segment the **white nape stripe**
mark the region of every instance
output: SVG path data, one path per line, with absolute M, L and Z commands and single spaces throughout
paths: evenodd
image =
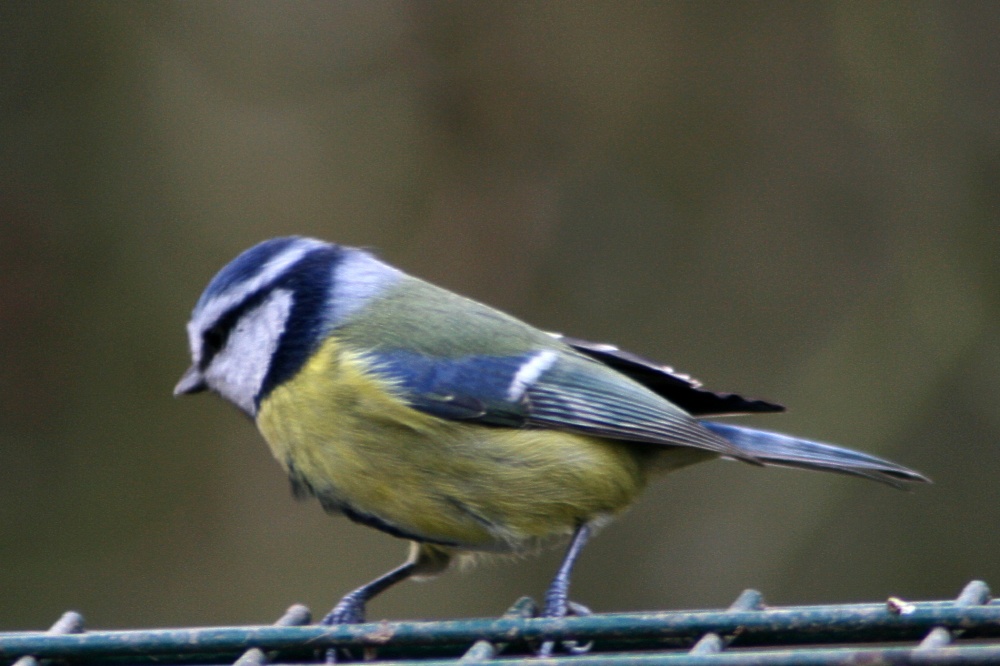
M 298 240 L 266 262 L 254 277 L 231 287 L 229 291 L 217 295 L 207 302 L 197 316 L 189 322 L 188 329 L 194 362 L 200 362 L 202 332 L 216 322 L 223 314 L 242 301 L 248 296 L 274 280 L 309 252 L 328 244 L 315 239 L 303 238 Z
M 259 392 L 287 323 L 294 301 L 292 291 L 284 289 L 276 289 L 257 307 L 244 313 L 230 334 L 225 346 L 214 358 L 204 372 L 207 384 L 252 417 L 256 410 L 254 401 Z
M 519 401 L 530 387 L 539 379 L 541 375 L 552 367 L 558 358 L 558 352 L 554 350 L 543 350 L 534 355 L 518 369 L 507 391 L 507 399 L 512 402 Z
M 358 311 L 383 290 L 398 281 L 405 274 L 382 262 L 363 250 L 352 249 L 347 251 L 334 268 L 332 279 L 332 289 L 328 300 L 326 318 L 329 325 L 336 326 L 348 317 Z

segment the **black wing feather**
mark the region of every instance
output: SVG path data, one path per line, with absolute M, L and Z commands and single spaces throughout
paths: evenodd
M 551 335 L 582 353 L 629 377 L 694 416 L 723 415 L 754 413 L 770 413 L 786 411 L 782 405 L 758 399 L 747 398 L 734 393 L 715 392 L 702 388 L 700 382 L 689 376 L 676 372 L 673 368 L 620 349 L 610 344 L 595 343 L 558 334 Z

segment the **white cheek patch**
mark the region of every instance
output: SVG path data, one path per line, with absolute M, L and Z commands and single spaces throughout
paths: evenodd
M 278 289 L 273 291 L 269 297 L 258 307 L 245 313 L 230 333 L 224 348 L 217 353 L 204 373 L 208 385 L 249 415 L 254 415 L 256 408 L 254 402 L 269 368 L 293 305 L 293 293 L 289 290 Z
M 518 402 L 527 390 L 540 378 L 542 374 L 551 368 L 558 358 L 558 352 L 553 350 L 543 350 L 534 355 L 518 369 L 507 391 L 507 399 L 512 402 Z

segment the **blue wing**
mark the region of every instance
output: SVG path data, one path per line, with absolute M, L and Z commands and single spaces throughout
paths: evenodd
M 602 346 L 585 356 L 568 349 L 552 348 L 537 349 L 518 355 L 471 355 L 454 358 L 440 358 L 407 351 L 378 352 L 368 355 L 376 372 L 394 381 L 412 407 L 442 418 L 508 427 L 543 427 L 626 441 L 700 448 L 753 463 L 830 471 L 864 477 L 899 487 L 908 482 L 927 481 L 921 474 L 897 464 L 858 451 L 761 430 L 697 419 L 662 396 L 664 384 L 674 393 L 690 380 L 638 358 Z M 687 396 L 708 413 L 718 413 L 725 404 L 739 410 L 774 411 L 778 406 L 735 396 L 707 393 Z M 655 384 L 652 388 L 629 377 L 636 372 Z M 627 375 L 617 366 L 631 364 Z M 656 372 L 671 376 L 657 379 Z M 615 359 L 614 365 L 600 362 Z
M 554 347 L 508 356 L 472 355 L 455 358 L 438 358 L 401 350 L 376 352 L 369 357 L 376 372 L 394 381 L 413 408 L 447 419 L 473 421 L 488 425 L 514 427 L 543 427 L 627 441 L 699 448 L 757 463 L 755 458 L 701 425 L 699 421 L 667 400 L 604 364 L 570 350 Z
M 508 388 L 520 367 L 529 361 L 529 354 L 518 356 L 494 356 L 474 355 L 451 359 L 442 359 L 405 351 L 392 351 L 366 354 L 378 373 L 394 381 L 403 392 L 409 404 L 416 409 L 447 419 L 482 421 L 491 424 L 517 427 L 527 425 L 528 407 L 521 402 L 507 399 Z

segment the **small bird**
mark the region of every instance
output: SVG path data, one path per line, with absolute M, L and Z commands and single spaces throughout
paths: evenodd
M 651 476 L 720 457 L 754 464 L 805 468 L 860 476 L 897 487 L 928 480 L 909 468 L 860 452 L 755 429 L 703 420 L 706 416 L 783 411 L 781 405 L 707 390 L 692 378 L 618 348 L 544 332 L 502 312 L 406 274 L 364 250 L 302 237 L 268 239 L 239 255 L 213 278 L 196 304 L 187 328 L 193 364 L 174 389 L 176 395 L 212 390 L 253 419 L 299 497 L 316 497 L 324 509 L 412 542 L 407 562 L 344 596 L 323 620 L 324 624 L 362 622 L 368 600 L 404 579 L 437 575 L 454 560 L 478 553 L 527 551 L 554 539 L 570 537 L 568 550 L 545 598 L 543 617 L 561 617 L 577 610 L 568 597 L 570 574 L 579 553 L 594 531 L 633 502 Z

